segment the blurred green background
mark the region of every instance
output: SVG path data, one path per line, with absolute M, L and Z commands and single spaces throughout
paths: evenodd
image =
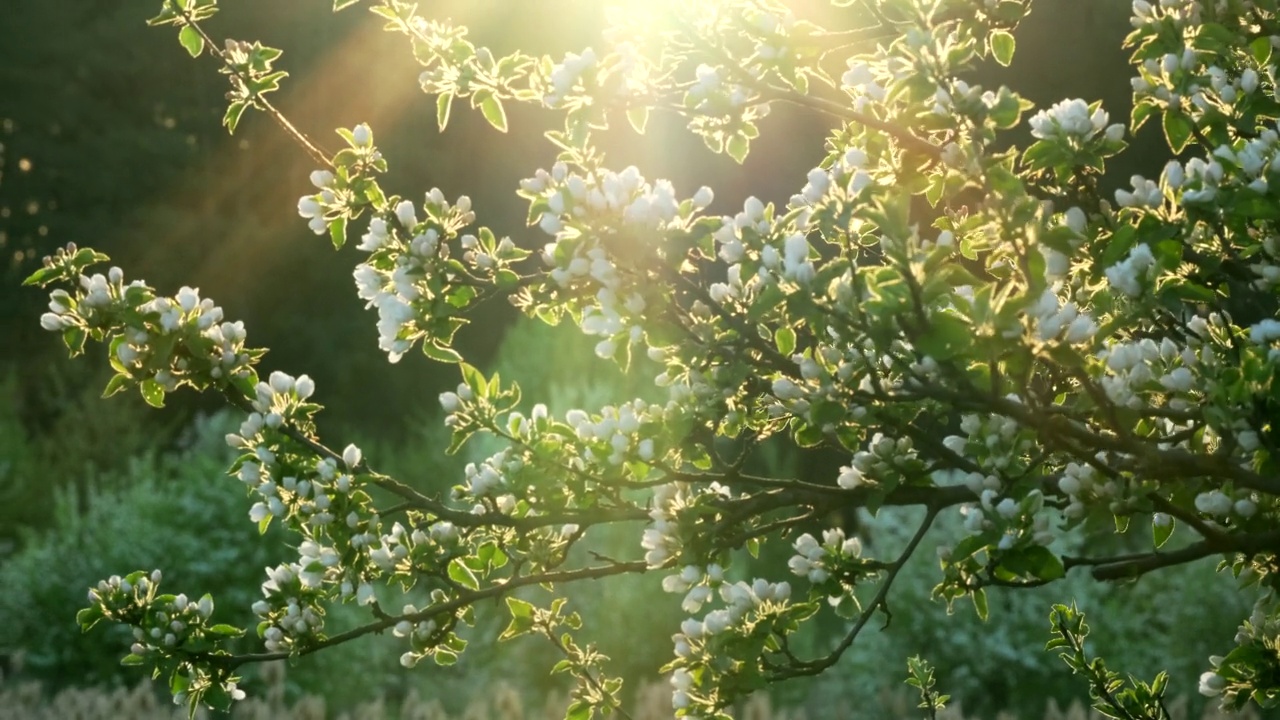
M 336 253 L 295 214 L 313 164 L 267 117 L 250 113 L 232 138 L 221 128 L 224 82 L 210 59 L 189 60 L 170 30 L 146 28 L 158 0 L 3 0 L 0 13 L 0 648 L 9 676 L 38 680 L 48 694 L 72 686 L 108 686 L 141 680 L 116 664 L 125 646 L 107 631 L 81 637 L 72 620 L 89 584 L 108 574 L 158 566 L 188 594 L 218 589 L 219 613 L 230 622 L 246 623 L 265 567 L 292 553 L 278 534 L 259 540 L 240 487 L 223 475 L 229 457 L 219 438 L 239 421 L 203 399 L 180 393 L 164 411 L 149 411 L 134 395 L 97 399 L 107 375 L 101 347 L 70 363 L 56 337 L 38 328 L 46 296 L 19 283 L 56 247 L 72 242 L 101 249 L 126 271 L 167 293 L 191 284 L 247 325 L 251 344 L 271 348 L 261 370 L 309 374 L 318 381 L 322 431 L 332 445 L 358 442 L 379 467 L 428 492 L 448 488 L 483 447 L 449 458 L 435 397 L 457 382 L 457 371 L 411 354 L 394 366 L 376 348 L 375 318 L 352 292 L 353 246 Z M 1005 710 L 1040 718 L 1046 699 L 1080 697 L 1083 690 L 1043 651 L 1050 601 L 1076 598 L 1117 666 L 1145 676 L 1170 666 L 1181 692 L 1192 694 L 1208 653 L 1225 649 L 1248 602 L 1207 566 L 1178 570 L 1131 586 L 1098 588 L 1080 577 L 1042 591 L 992 596 L 992 624 L 982 625 L 963 607 L 952 617 L 926 601 L 937 569 L 925 553 L 903 575 L 892 628 L 868 636 L 826 677 L 777 689 L 776 704 L 806 709 L 810 717 L 888 717 L 886 693 L 898 692 L 908 655 L 922 652 L 938 666 L 942 685 L 978 717 Z M 331 0 L 226 0 L 208 28 L 218 36 L 260 41 L 286 50 L 280 66 L 292 74 L 274 101 L 297 126 L 326 146 L 336 145 L 332 128 L 369 122 L 391 166 L 387 188 L 412 198 L 437 185 L 450 197 L 469 194 L 482 221 L 526 247 L 539 248 L 546 238 L 524 226 L 517 181 L 553 161 L 555 149 L 540 136 L 557 118 L 541 110 L 509 106 L 511 133 L 502 135 L 460 106 L 443 137 L 434 126 L 434 102 L 417 90 L 417 69 L 406 42 L 359 9 L 332 15 Z M 714 212 L 733 213 L 748 194 L 784 202 L 820 157 L 827 119 L 781 106 L 768 118 L 744 168 L 709 152 L 672 117 L 655 117 L 644 139 L 620 128 L 604 140 L 611 166 L 638 165 L 648 178 L 667 177 L 686 195 L 704 183 L 716 189 Z M 512 679 L 533 706 L 548 688 L 549 649 L 530 642 L 495 649 L 489 641 L 500 618 L 483 615 L 475 644 L 458 668 L 403 671 L 395 661 L 402 649 L 391 638 L 376 638 L 299 662 L 289 670 L 288 693 L 323 693 L 336 710 L 379 695 L 394 701 L 413 691 L 459 709 L 497 677 Z M 1010 85 L 1043 106 L 1065 97 L 1101 99 L 1116 121 L 1129 116 L 1128 76 L 1119 42 L 1128 29 L 1127 4 L 1111 0 L 1038 0 L 1018 37 L 1018 56 L 1012 69 L 982 68 L 976 82 Z M 654 392 L 650 372 L 639 366 L 628 377 L 598 360 L 573 328 L 532 325 L 496 304 L 478 312 L 459 343 L 472 362 L 520 381 L 530 402 L 588 409 Z M 680 616 L 679 597 L 661 595 L 653 577 L 572 593 L 616 670 L 631 680 L 650 678 L 666 657 Z M 600 3 L 455 0 L 425 4 L 422 11 L 468 25 L 480 45 L 560 55 L 600 42 Z M 1147 132 L 1112 170 L 1113 186 L 1138 170 L 1154 175 L 1165 159 L 1159 135 Z M 863 523 L 879 547 L 892 547 L 907 518 L 886 514 Z M 779 452 L 774 471 L 833 475 L 837 457 L 810 462 Z M 849 24 L 846 14 L 811 0 L 793 4 L 799 14 L 831 25 Z M 764 553 L 760 573 L 783 578 L 787 552 Z M 638 537 L 610 536 L 614 552 L 639 555 Z M 813 649 L 842 626 L 833 620 L 814 628 Z M 332 623 L 356 622 L 355 614 L 340 609 Z

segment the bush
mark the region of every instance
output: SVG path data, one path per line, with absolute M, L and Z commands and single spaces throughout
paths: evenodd
M 129 633 L 113 627 L 108 636 L 83 634 L 74 620 L 77 610 L 84 605 L 88 589 L 99 581 L 102 567 L 161 567 L 191 590 L 218 594 L 217 616 L 243 623 L 248 605 L 259 598 L 263 567 L 280 562 L 284 533 L 275 528 L 263 539 L 246 519 L 250 504 L 238 482 L 225 474 L 231 455 L 222 438 L 231 426 L 225 414 L 196 421 L 179 450 L 165 454 L 152 449 L 136 455 L 123 468 L 87 474 L 83 496 L 65 484 L 53 493 L 52 525 L 46 530 L 28 532 L 20 549 L 0 567 L 0 650 L 23 650 L 25 674 L 56 686 L 135 682 L 138 675 L 119 665 L 119 650 L 132 642 Z

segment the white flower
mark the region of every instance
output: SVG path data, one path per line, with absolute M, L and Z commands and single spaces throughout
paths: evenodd
M 372 142 L 372 132 L 367 124 L 362 123 L 353 128 L 352 133 L 355 146 L 361 148 L 366 148 L 371 146 Z
M 330 172 L 326 170 L 315 170 L 310 175 L 310 180 L 314 186 L 320 189 L 328 188 L 336 177 Z
M 40 321 L 42 328 L 48 331 L 57 332 L 62 330 L 70 326 L 69 322 L 59 315 L 50 312 L 42 315 Z
M 415 228 L 417 224 L 416 212 L 413 203 L 408 200 L 404 200 L 396 206 L 395 213 L 402 226 L 407 230 L 411 230 Z
M 1168 373 L 1160 378 L 1160 383 L 1167 389 L 1176 392 L 1186 392 L 1192 389 L 1194 381 L 1194 377 L 1189 369 L 1185 367 L 1178 367 Z
M 692 201 L 695 208 L 702 209 L 710 205 L 714 198 L 713 192 L 710 187 L 702 186 L 693 196 Z
M 353 469 L 360 464 L 362 456 L 361 451 L 354 444 L 350 444 L 344 449 L 342 458 L 345 465 L 348 469 Z
M 1199 681 L 1199 692 L 1203 695 L 1213 697 L 1221 694 L 1224 690 L 1226 686 L 1225 678 L 1212 671 L 1201 674 Z
M 315 390 L 315 382 L 307 375 L 305 374 L 298 377 L 294 384 L 294 389 L 299 399 L 305 400 L 311 396 Z
M 803 397 L 804 391 L 794 382 L 787 378 L 779 378 L 772 383 L 772 392 L 780 401 L 795 400 Z

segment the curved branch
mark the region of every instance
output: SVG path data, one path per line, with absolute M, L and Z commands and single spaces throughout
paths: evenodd
M 332 636 L 292 653 L 284 652 L 253 653 L 229 656 L 206 656 L 211 663 L 232 669 L 248 664 L 274 661 L 312 654 L 322 649 L 346 643 L 369 634 L 380 633 L 403 621 L 420 622 L 445 613 L 451 613 L 484 600 L 500 598 L 519 588 L 532 585 L 565 583 L 629 573 L 644 573 L 651 569 L 645 561 L 632 561 L 557 572 L 547 573 L 511 578 L 507 582 L 493 585 L 485 589 L 464 594 L 452 599 L 409 614 L 384 617 L 378 621 Z
M 905 549 L 889 568 L 886 576 L 872 601 L 860 615 L 855 624 L 831 653 L 820 659 L 781 669 L 770 680 L 780 680 L 794 677 L 819 674 L 836 663 L 845 651 L 851 646 L 877 609 L 882 610 L 886 615 L 886 627 L 892 616 L 887 601 L 889 591 L 902 568 L 914 553 L 932 525 L 941 508 L 930 505 L 926 515 Z

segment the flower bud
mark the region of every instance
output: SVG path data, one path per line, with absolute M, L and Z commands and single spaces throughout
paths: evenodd
M 367 124 L 362 123 L 353 128 L 352 132 L 354 145 L 359 148 L 367 148 L 372 146 L 372 135 L 371 130 Z

